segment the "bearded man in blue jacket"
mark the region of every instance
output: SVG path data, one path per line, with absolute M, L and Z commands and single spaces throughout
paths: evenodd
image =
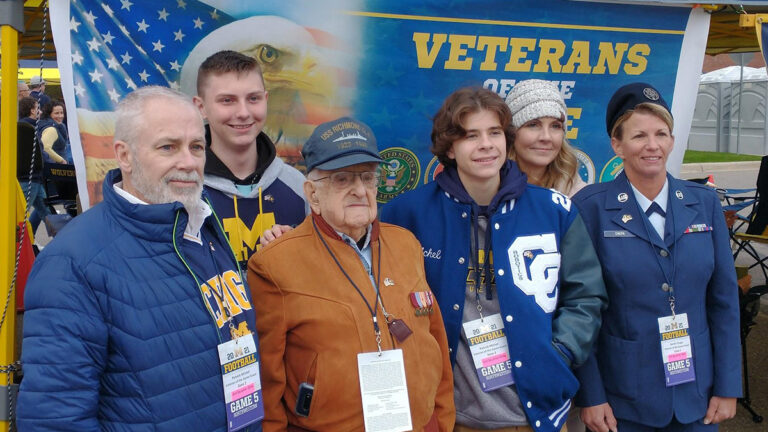
M 120 169 L 109 172 L 103 183 L 104 201 L 73 220 L 38 256 L 27 286 L 22 362 L 25 371 L 18 402 L 18 429 L 26 431 L 73 430 L 82 431 L 226 431 L 236 425 L 241 430 L 260 430 L 261 401 L 254 313 L 249 290 L 219 222 L 202 195 L 205 142 L 203 123 L 198 111 L 187 97 L 169 88 L 149 86 L 129 94 L 117 107 L 113 149 Z M 245 386 L 235 382 L 224 372 L 235 369 L 248 378 Z M 245 370 L 236 366 L 252 363 Z

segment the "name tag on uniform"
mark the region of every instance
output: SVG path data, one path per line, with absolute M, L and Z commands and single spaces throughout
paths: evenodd
M 669 387 L 693 381 L 695 380 L 694 366 L 691 339 L 689 333 L 689 326 L 687 312 L 673 316 L 660 317 L 658 320 L 661 344 L 661 349 L 665 374 L 666 386 Z
M 489 392 L 502 387 L 508 386 L 514 383 L 514 378 L 512 374 L 512 367 L 502 319 L 500 314 L 495 314 L 482 319 L 477 319 L 463 324 L 476 372 L 484 392 Z
M 379 352 L 363 353 L 358 354 L 358 369 L 362 400 L 365 428 L 366 432 L 401 432 L 413 430 L 405 373 L 403 353 L 402 349 L 396 349 Z
M 259 364 L 259 357 L 253 336 L 251 333 L 218 345 L 218 349 L 222 373 L 225 399 L 225 404 L 227 408 L 227 419 L 228 431 L 235 431 L 257 422 L 264 418 L 264 409 L 262 398 Z
M 624 230 L 604 230 L 603 235 L 606 238 L 628 238 L 635 237 L 635 235 L 628 231 Z

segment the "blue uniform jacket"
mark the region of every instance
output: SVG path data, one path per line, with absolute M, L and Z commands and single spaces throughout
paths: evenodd
M 727 230 L 719 199 L 710 188 L 668 176 L 669 192 L 664 241 L 660 239 L 648 222 L 647 229 L 627 177 L 623 173 L 612 182 L 588 186 L 573 198 L 582 214 L 602 265 L 604 280 L 608 290 L 609 302 L 594 354 L 576 373 L 581 383 L 577 405 L 591 407 L 608 401 L 616 417 L 655 427 L 669 425 L 673 415 L 682 423 L 689 423 L 704 417 L 711 396 L 736 397 L 741 396 L 741 383 L 738 290 Z M 666 280 L 662 268 L 673 287 L 677 313 L 687 313 L 693 347 L 695 381 L 666 388 L 657 318 L 670 315 L 669 292 L 661 289 Z
M 565 346 L 576 363 L 582 363 L 589 353 L 600 324 L 600 311 L 605 301 L 605 288 L 600 277 L 600 266 L 578 213 L 568 198 L 558 192 L 528 185 L 519 198 L 501 204 L 490 218 L 488 229 L 492 231 L 492 248 L 496 287 L 518 393 L 530 424 L 536 431 L 560 431 L 578 385 L 577 381 L 570 369 L 568 356 L 557 348 L 554 342 Z M 442 190 L 435 181 L 398 197 L 383 207 L 381 219 L 410 229 L 422 244 L 428 283 L 436 296 L 442 312 L 453 363 L 461 331 L 470 248 L 471 205 L 461 203 Z
M 32 270 L 25 294 L 23 361 L 24 375 L 18 399 L 18 428 L 25 431 L 227 431 L 226 412 L 217 344 L 229 339 L 226 321 L 223 330 L 217 330 L 213 315 L 220 319 L 220 311 L 212 294 L 217 288 L 202 281 L 200 287 L 182 259 L 182 239 L 187 222 L 187 214 L 180 203 L 153 205 L 131 204 L 114 191 L 113 184 L 121 179 L 119 172 L 114 170 L 107 174 L 103 188 L 104 201 L 73 220 L 39 255 Z M 205 239 L 215 245 L 223 263 L 230 262 L 223 278 L 227 297 L 236 324 L 241 330 L 246 322 L 256 339 L 255 321 L 250 294 L 225 237 L 214 217 L 208 217 L 204 223 Z M 262 430 L 259 423 L 247 430 Z

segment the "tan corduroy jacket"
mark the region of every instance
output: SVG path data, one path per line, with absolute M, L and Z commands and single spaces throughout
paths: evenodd
M 265 432 L 294 430 L 331 431 L 364 431 L 364 423 L 356 354 L 376 351 L 377 347 L 370 311 L 361 297 L 339 268 L 319 238 L 320 232 L 338 261 L 372 306 L 375 302 L 375 290 L 363 265 L 355 250 L 343 241 L 321 217 L 310 215 L 298 227 L 253 256 L 248 264 L 248 281 L 252 291 L 260 342 L 262 381 L 265 415 L 263 426 Z M 414 236 L 405 229 L 375 221 L 373 225 L 371 239 L 373 274 L 378 277 L 379 249 L 381 253 L 380 294 L 387 313 L 405 321 L 413 333 L 400 344 L 390 335 L 380 306 L 378 312 L 382 335 L 382 350 L 402 348 L 414 431 L 452 431 L 454 423 L 453 380 L 445 333 L 440 312 L 435 303 L 431 314 L 417 315 L 409 297 L 409 293 L 430 290 L 425 279 L 422 250 Z M 293 411 L 301 382 L 312 384 L 314 388 L 309 417 L 299 417 Z

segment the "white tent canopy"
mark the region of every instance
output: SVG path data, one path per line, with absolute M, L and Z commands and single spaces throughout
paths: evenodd
M 740 81 L 740 66 L 730 66 L 724 68 L 712 71 L 701 75 L 700 80 L 701 83 L 716 82 L 725 82 Z M 759 68 L 754 68 L 745 66 L 743 69 L 743 80 L 747 81 L 748 80 L 752 81 L 759 80 L 761 81 L 768 80 L 768 74 L 765 67 Z

